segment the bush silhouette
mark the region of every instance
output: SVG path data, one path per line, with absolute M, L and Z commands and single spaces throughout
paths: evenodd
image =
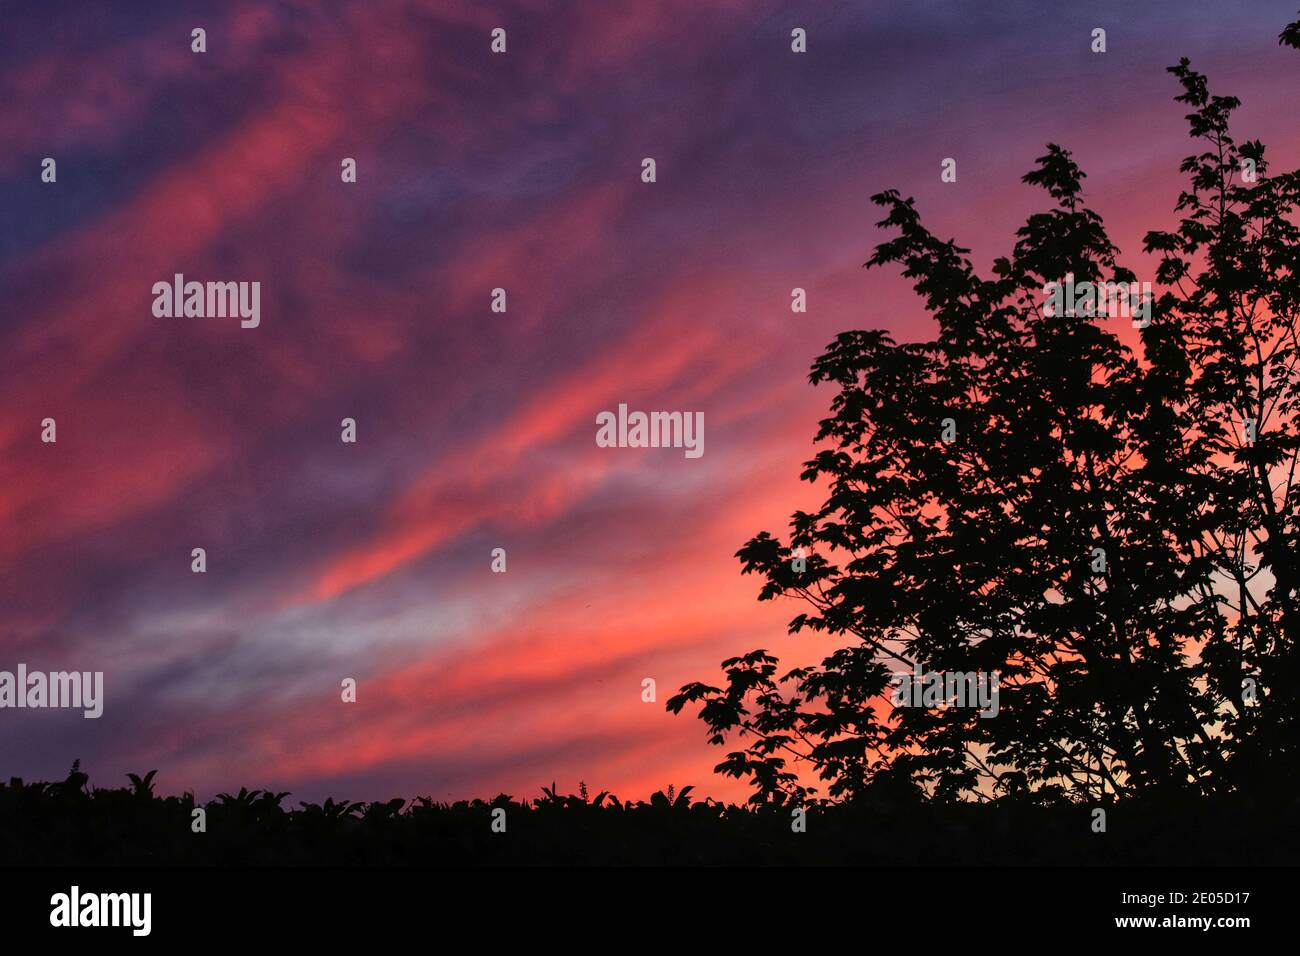
M 1190 864 L 1291 863 L 1300 849 L 1300 815 L 1295 808 L 1268 808 L 1235 797 L 1127 801 L 1121 813 L 1113 813 L 1105 839 L 1090 831 L 1089 809 L 1065 803 L 1047 807 L 1011 795 L 983 803 L 924 803 L 909 791 L 880 784 L 875 798 L 809 808 L 806 833 L 794 833 L 786 808 L 691 800 L 691 787 L 660 789 L 647 801 L 622 801 L 612 795 L 564 794 L 552 783 L 533 801 L 509 796 L 444 803 L 425 797 L 368 802 L 285 803 L 283 793 L 245 789 L 199 804 L 192 794 L 159 797 L 134 774 L 129 788 L 97 788 L 76 769 L 65 782 L 0 784 L 0 863 L 7 865 L 224 865 L 723 864 Z M 200 805 L 207 811 L 206 832 L 192 832 L 192 813 Z M 506 810 L 507 832 L 492 832 L 492 811 Z

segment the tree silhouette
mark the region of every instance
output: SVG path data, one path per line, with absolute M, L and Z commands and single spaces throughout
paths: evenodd
M 1135 282 L 1082 193 L 1084 175 L 1066 150 L 1052 143 L 1022 181 L 1047 191 L 1052 207 L 1029 218 L 989 277 L 978 276 L 962 248 L 927 231 L 912 201 L 891 190 L 873 196 L 893 237 L 877 246 L 866 267 L 899 266 L 938 326 L 931 340 L 898 344 L 882 331 L 845 331 L 815 360 L 809 381 L 837 388 L 801 477 L 827 489 L 821 508 L 792 515 L 788 544 L 763 531 L 737 552 L 745 572 L 763 577 L 760 600 L 791 596 L 807 605 L 788 629 L 824 634 L 834 647 L 819 665 L 789 669 L 762 649 L 723 662 L 725 686 L 688 683 L 666 705 L 674 713 L 695 702 L 715 744 L 742 742 L 716 769 L 754 784 L 753 803 L 819 800 L 815 774 L 835 801 L 883 792 L 935 799 L 1107 800 L 1138 795 L 1291 792 L 1299 769 L 1300 610 L 1297 606 L 1297 325 L 1300 253 L 1293 217 L 1300 194 L 1298 173 L 1270 174 L 1261 142 L 1237 142 L 1228 131 L 1237 98 L 1212 95 L 1185 58 L 1173 68 L 1198 152 L 1183 161 L 1176 230 L 1148 232 L 1143 246 L 1159 260 L 1149 324 L 1138 332 L 1097 310 L 1046 310 L 1049 282 Z M 894 673 L 913 669 L 1000 675 L 1000 710 L 992 720 L 967 707 L 895 707 L 889 693 Z M 1281 42 L 1300 47 L 1299 21 L 1282 32 Z

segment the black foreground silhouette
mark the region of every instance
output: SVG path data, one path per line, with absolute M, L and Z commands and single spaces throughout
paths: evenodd
M 1292 865 L 1300 849 L 1300 806 L 1260 805 L 1239 798 L 1156 804 L 1135 799 L 1108 808 L 1108 832 L 1092 833 L 1090 809 L 1068 804 L 1046 807 L 1009 796 L 992 803 L 935 804 L 903 792 L 808 809 L 805 832 L 793 832 L 791 811 L 777 806 L 740 806 L 692 800 L 689 786 L 656 792 L 648 802 L 622 802 L 606 793 L 563 795 L 550 786 L 535 800 L 496 799 L 440 803 L 427 799 L 285 805 L 288 794 L 244 789 L 198 805 L 192 794 L 164 797 L 154 794 L 155 772 L 130 776 L 130 787 L 94 788 L 75 765 L 65 782 L 0 784 L 0 863 L 7 865 L 462 865 L 485 864 L 707 865 L 715 864 L 1022 865 Z M 206 833 L 193 833 L 194 809 L 206 809 Z M 493 832 L 493 810 L 505 809 L 505 833 Z

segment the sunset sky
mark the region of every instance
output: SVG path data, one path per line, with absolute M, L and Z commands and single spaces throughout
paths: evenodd
M 785 533 L 790 512 L 821 500 L 797 475 L 833 393 L 807 384 L 807 368 L 839 330 L 883 326 L 901 341 L 929 335 L 929 320 L 898 275 L 860 267 L 883 234 L 869 196 L 889 187 L 915 197 L 928 227 L 969 247 L 980 269 L 1009 250 L 1014 230 L 1046 197 L 1018 181 L 1050 140 L 1069 148 L 1088 175 L 1086 193 L 1140 279 L 1155 279 L 1140 236 L 1174 224 L 1178 161 L 1192 149 L 1167 66 L 1186 54 L 1216 92 L 1241 96 L 1236 135 L 1265 140 L 1276 168 L 1300 167 L 1293 101 L 1300 60 L 1275 40 L 1298 3 L 883 0 L 868 2 L 460 2 L 222 3 L 0 4 L 0 669 L 104 671 L 105 712 L 0 710 L 0 777 L 62 778 L 75 757 L 101 787 L 156 767 L 163 793 L 266 786 L 305 798 L 531 796 L 553 781 L 640 799 L 669 783 L 732 799 L 748 788 L 710 772 L 723 755 L 693 716 L 665 714 L 663 702 L 687 680 L 718 681 L 720 660 L 762 646 L 799 661 L 819 659 L 824 638 L 784 634 L 797 604 L 759 603 L 733 552 L 757 531 Z M 623 403 L 634 409 L 704 412 L 704 451 L 597 448 L 595 415 Z M 261 326 L 220 318 L 155 318 L 151 286 L 182 272 L 187 279 L 261 282 Z M 807 289 L 808 314 L 790 313 L 791 288 Z M 492 28 L 507 29 L 507 54 L 489 51 Z M 1089 52 L 1093 27 L 1107 29 L 1107 53 Z M 490 311 L 492 288 L 508 290 L 508 313 Z M 792 28 L 807 29 L 808 53 L 790 51 Z M 342 158 L 357 159 L 358 182 L 340 182 Z M 340 442 L 342 418 L 356 418 L 357 444 Z M 957 159 L 957 183 L 939 181 L 943 158 Z M 190 52 L 192 28 L 207 30 L 207 53 Z M 491 573 L 492 549 L 507 549 L 508 572 Z M 207 549 L 207 573 L 190 572 L 194 547 Z M 641 182 L 642 158 L 656 158 L 657 183 Z M 358 680 L 357 703 L 339 700 L 345 677 Z M 43 158 L 57 160 L 57 183 L 40 182 Z M 658 682 L 658 703 L 641 702 L 644 677 Z M 44 418 L 57 420 L 57 444 L 41 443 Z

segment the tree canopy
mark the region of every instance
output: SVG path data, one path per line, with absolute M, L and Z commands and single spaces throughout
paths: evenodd
M 1300 311 L 1300 250 L 1295 222 L 1300 173 L 1270 171 L 1263 143 L 1234 139 L 1229 124 L 1238 99 L 1210 94 L 1207 80 L 1184 59 L 1172 68 L 1196 151 L 1182 162 L 1176 228 L 1147 232 L 1143 249 L 1156 261 L 1149 324 L 1139 329 L 1098 311 L 1044 309 L 1050 283 L 1136 283 L 1083 192 L 1084 174 L 1067 149 L 1051 143 L 1022 182 L 1044 191 L 1051 203 L 1019 228 L 1012 250 L 981 277 L 963 248 L 928 231 L 914 203 L 891 189 L 874 196 L 889 235 L 865 266 L 899 268 L 936 324 L 933 339 L 900 344 L 881 330 L 842 332 L 813 364 L 809 381 L 836 389 L 801 477 L 827 490 L 819 510 L 794 513 L 786 541 L 764 530 L 739 549 L 743 572 L 761 577 L 760 601 L 786 597 L 805 604 L 788 629 L 822 636 L 831 648 L 819 665 L 790 668 L 762 649 L 723 662 L 723 686 L 689 683 L 666 704 L 673 713 L 696 703 L 714 745 L 736 744 L 716 770 L 751 780 L 754 803 L 850 799 L 885 790 L 930 799 L 1099 800 L 1177 790 L 1208 795 L 1291 787 L 1300 775 L 1300 629 L 1297 568 L 1297 316 Z M 914 670 L 998 674 L 1000 707 L 992 720 L 969 708 L 899 706 L 890 699 L 895 674 Z M 1300 47 L 1300 20 L 1283 31 L 1281 42 Z

